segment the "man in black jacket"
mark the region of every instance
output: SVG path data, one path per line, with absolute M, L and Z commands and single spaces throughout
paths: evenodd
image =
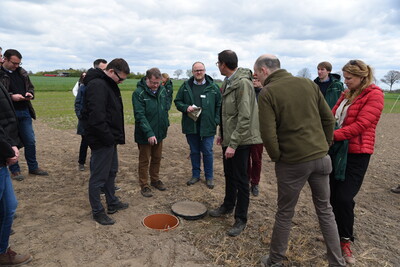
M 118 58 L 111 61 L 104 71 L 97 68 L 88 70 L 83 82 L 86 86 L 86 96 L 84 101 L 83 118 L 86 122 L 85 131 L 87 141 L 92 152 L 91 156 L 89 188 L 89 198 L 92 210 L 94 220 L 103 225 L 110 225 L 116 222 L 106 215 L 105 211 L 100 199 L 100 188 L 104 187 L 104 191 L 108 208 L 107 213 L 112 214 L 120 210 L 128 208 L 128 203 L 123 203 L 115 195 L 115 180 L 118 169 L 118 165 L 117 144 L 125 144 L 123 105 L 118 84 L 123 82 L 131 71 L 127 63 L 124 59 Z
M 21 67 L 20 68 L 22 56 L 16 49 L 7 49 L 4 54 L 4 61 L 2 66 L 0 69 L 0 81 L 8 91 L 12 99 L 18 121 L 18 130 L 25 148 L 25 156 L 30 174 L 37 175 L 48 175 L 48 173 L 39 167 L 36 157 L 36 147 L 35 136 L 32 123 L 32 119 L 37 119 L 31 102 L 34 98 L 34 88 L 25 69 Z M 9 167 L 12 178 L 19 181 L 24 179 L 24 177 L 21 173 L 19 164 L 17 162 Z
M 18 161 L 20 141 L 18 135 L 18 127 L 17 120 L 11 99 L 10 98 L 8 92 L 1 82 L 0 85 L 0 207 L 1 205 L 0 214 L 0 266 L 7 265 L 7 266 L 20 265 L 29 262 L 32 258 L 32 256 L 28 254 L 18 254 L 9 248 L 9 238 L 13 221 L 14 214 L 17 207 L 17 200 L 13 188 L 9 173 L 6 166 L 16 163 Z

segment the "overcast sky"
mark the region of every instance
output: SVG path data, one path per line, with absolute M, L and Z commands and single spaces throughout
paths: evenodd
M 144 73 L 148 68 L 157 67 L 173 76 L 175 70 L 182 69 L 185 77 L 193 62 L 200 61 L 205 63 L 208 74 L 222 78 L 215 64 L 218 53 L 225 49 L 232 49 L 238 54 L 239 66 L 252 68 L 257 57 L 264 53 L 276 54 L 281 61 L 281 67 L 295 75 L 303 68 L 309 68 L 313 77 L 316 78 L 316 65 L 323 60 L 333 63 L 333 72 L 339 71 L 349 59 L 361 59 L 374 68 L 376 77 L 379 81 L 389 70 L 400 70 L 400 0 L 338 0 L 334 1 L 312 0 L 291 1 L 287 0 L 274 1 L 270 0 L 236 1 L 200 0 L 195 1 L 179 0 L 124 0 L 114 1 L 88 0 L 38 1 L 0 0 L 0 46 L 4 49 L 13 48 L 19 50 L 23 56 L 23 67 L 34 72 L 68 68 L 89 68 L 95 58 L 104 58 L 109 61 L 120 56 L 128 61 L 132 72 Z M 385 84 L 379 83 L 384 88 L 388 88 Z

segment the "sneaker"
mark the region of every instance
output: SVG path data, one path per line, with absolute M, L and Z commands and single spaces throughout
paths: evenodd
M 255 197 L 259 195 L 259 186 L 257 185 L 251 185 L 251 190 L 250 190 L 253 196 L 255 196 Z
M 233 237 L 237 236 L 245 229 L 246 225 L 247 224 L 243 221 L 239 219 L 236 219 L 234 224 L 227 232 L 228 235 Z
M 209 211 L 209 215 L 212 217 L 221 217 L 222 215 L 229 214 L 233 212 L 233 209 L 228 210 L 225 206 L 221 205 L 219 208 L 212 210 Z
M 155 182 L 151 182 L 151 186 L 152 186 L 161 191 L 165 191 L 166 189 L 166 188 L 162 181 L 160 180 L 159 180 Z
M 11 178 L 15 180 L 20 181 L 24 180 L 25 177 L 19 172 L 16 172 L 11 174 Z
M 116 222 L 104 213 L 106 212 L 101 212 L 97 214 L 93 214 L 93 219 L 97 222 L 102 225 L 112 225 Z
M 396 186 L 398 187 L 391 188 L 391 192 L 398 194 L 400 194 L 400 185 Z
M 85 169 L 85 168 L 84 164 L 79 164 L 79 169 L 78 167 L 79 171 L 84 171 Z
M 209 189 L 213 189 L 214 187 L 214 183 L 213 179 L 207 179 L 206 182 L 206 184 Z
M 350 246 L 351 242 L 348 240 L 342 239 L 340 243 L 342 251 L 343 256 L 346 262 L 346 263 L 351 264 L 355 264 L 355 259 L 350 248 Z
M 107 215 L 108 214 L 113 214 L 120 210 L 128 209 L 129 205 L 128 203 L 119 202 L 118 204 L 112 205 L 108 207 Z
M 187 183 L 188 186 L 192 185 L 200 181 L 200 178 L 198 178 L 192 177 Z
M 49 175 L 48 172 L 47 172 L 40 168 L 38 168 L 34 170 L 29 170 L 29 173 L 34 175 L 45 176 Z
M 153 195 L 151 189 L 147 186 L 143 187 L 141 190 L 141 194 L 145 197 L 152 197 Z
M 261 258 L 261 267 L 281 267 L 285 266 L 281 263 L 272 263 L 272 262 L 269 257 L 269 255 L 266 255 Z
M 29 262 L 32 260 L 32 256 L 29 254 L 18 254 L 9 248 L 8 248 L 6 252 L 1 254 L 0 255 L 0 266 L 17 266 L 28 263 Z

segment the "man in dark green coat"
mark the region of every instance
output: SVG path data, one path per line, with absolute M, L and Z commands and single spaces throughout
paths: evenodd
M 314 81 L 319 87 L 322 93 L 330 108 L 331 109 L 334 107 L 341 94 L 344 90 L 343 84 L 340 80 L 340 75 L 331 73 L 332 69 L 332 65 L 328 62 L 325 61 L 318 64 L 317 68 L 318 72 L 318 77 Z
M 134 110 L 135 128 L 134 137 L 139 149 L 139 166 L 138 170 L 139 176 L 139 183 L 141 187 L 141 192 L 144 197 L 152 197 L 152 192 L 148 183 L 148 177 L 150 173 L 150 185 L 161 191 L 167 190 L 165 186 L 159 177 L 159 172 L 162 155 L 162 141 L 167 135 L 167 130 L 169 126 L 168 113 L 167 93 L 164 86 L 160 85 L 162 77 L 159 68 L 152 68 L 146 71 L 146 76 L 138 82 L 137 87 L 132 97 L 132 101 Z
M 190 155 L 192 166 L 192 176 L 186 185 L 192 185 L 196 183 L 200 180 L 201 152 L 203 159 L 204 169 L 207 187 L 211 189 L 214 189 L 213 174 L 213 147 L 214 137 L 216 133 L 216 128 L 220 120 L 221 94 L 218 85 L 216 85 L 211 77 L 205 74 L 206 70 L 203 62 L 195 62 L 192 66 L 192 72 L 193 76 L 187 81 L 183 83 L 178 92 L 174 102 L 178 110 L 182 112 L 182 131 L 186 136 L 187 141 L 190 147 Z M 199 116 L 189 116 L 191 112 L 200 108 L 201 112 Z

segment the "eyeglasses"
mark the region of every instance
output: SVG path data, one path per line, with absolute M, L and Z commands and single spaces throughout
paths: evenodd
M 21 66 L 22 64 L 22 62 L 15 62 L 9 61 L 10 63 L 17 66 Z
M 115 70 L 114 73 L 115 73 L 119 80 L 117 81 L 121 82 L 127 79 L 125 78 L 121 78 L 117 72 Z
M 351 65 L 359 67 L 361 69 L 362 69 L 360 65 L 358 64 L 357 60 L 351 60 L 349 61 L 350 65 Z
M 193 72 L 202 72 L 206 70 L 204 69 L 201 69 L 197 70 L 193 70 Z
M 152 85 L 160 85 L 160 81 L 152 82 L 154 81 L 148 80 L 149 84 Z

